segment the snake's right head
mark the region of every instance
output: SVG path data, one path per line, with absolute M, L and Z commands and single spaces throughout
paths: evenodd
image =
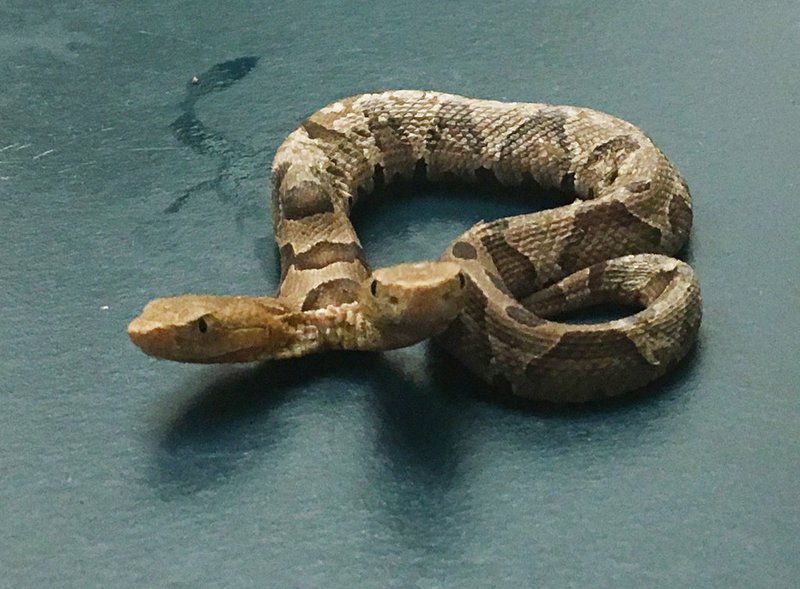
M 438 334 L 444 330 L 463 309 L 466 299 L 466 278 L 458 264 L 451 262 L 420 262 L 402 264 L 375 270 L 370 279 L 363 283 L 359 297 L 365 316 L 382 336 L 378 349 L 391 349 L 411 345 Z
M 131 340 L 148 355 L 169 360 L 200 363 L 245 362 L 280 357 L 297 344 L 296 329 L 287 319 L 291 314 L 286 307 L 273 298 L 224 296 L 186 295 L 152 300 L 147 304 L 141 314 L 128 325 L 128 333 Z

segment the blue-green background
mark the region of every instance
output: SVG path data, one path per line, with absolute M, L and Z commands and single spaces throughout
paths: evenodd
M 313 587 L 795 587 L 800 573 L 800 371 L 797 360 L 800 328 L 800 197 L 800 3 L 793 1 L 627 0 L 278 2 L 208 1 L 69 2 L 5 0 L 0 15 L 0 587 L 240 586 Z M 380 88 L 429 88 L 483 97 L 589 105 L 633 121 L 646 130 L 686 174 L 695 199 L 696 223 L 687 257 L 701 276 L 706 311 L 699 346 L 682 370 L 639 398 L 574 412 L 495 404 L 480 394 L 483 387 L 423 345 L 381 356 L 336 355 L 251 367 L 202 367 L 152 361 L 127 341 L 125 324 L 154 296 L 187 292 L 270 293 L 277 284 L 277 262 L 267 215 L 266 173 L 274 148 L 306 115 L 338 97 Z M 424 196 L 401 192 L 361 211 L 359 229 L 373 265 L 438 256 L 443 246 L 470 223 L 524 209 L 522 203 L 473 197 L 470 190 L 426 189 Z M 186 87 L 191 76 L 243 55 L 259 57 L 254 68 L 220 91 L 190 98 Z M 182 139 L 173 124 L 192 109 L 205 134 Z

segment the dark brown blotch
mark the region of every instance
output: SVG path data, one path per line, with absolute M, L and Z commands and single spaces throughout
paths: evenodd
M 594 293 L 602 291 L 604 282 L 605 270 L 607 266 L 607 262 L 600 262 L 589 267 L 589 275 L 587 283 L 589 291 Z
M 470 302 L 463 311 L 438 338 L 445 348 L 451 350 L 460 360 L 479 372 L 485 372 L 489 366 L 494 353 L 486 332 L 486 309 L 488 301 L 484 293 L 469 280 L 466 287 L 468 294 L 467 298 Z M 462 354 L 461 350 L 468 350 L 467 355 Z
M 447 153 L 464 151 L 465 147 L 472 154 L 481 155 L 485 148 L 485 141 L 473 116 L 473 112 L 470 106 L 461 101 L 449 101 L 441 103 L 436 120 L 426 135 L 426 147 L 429 153 L 433 153 L 439 151 Z
M 336 143 L 346 137 L 346 135 L 330 127 L 325 126 L 307 118 L 301 125 L 306 132 L 309 138 L 313 140 L 319 140 Z
M 459 241 L 454 244 L 451 250 L 454 257 L 461 259 L 477 259 L 477 251 L 475 247 L 469 243 L 463 241 Z
M 271 179 L 271 188 L 274 194 L 277 194 L 280 189 L 286 174 L 291 165 L 291 162 L 284 162 L 272 170 Z
M 589 167 L 601 160 L 619 163 L 629 154 L 639 149 L 640 145 L 638 141 L 629 135 L 622 135 L 610 139 L 596 146 L 592 151 L 586 161 L 586 166 Z
M 341 243 L 323 241 L 316 244 L 301 254 L 294 254 L 292 262 L 297 270 L 303 270 L 320 269 L 337 262 L 351 262 L 358 261 L 365 265 L 362 248 L 355 242 Z
M 325 190 L 320 184 L 311 182 L 303 182 L 281 194 L 279 198 L 282 213 L 284 218 L 292 220 L 300 219 L 317 214 L 333 212 L 334 208 L 332 200 Z
M 287 243 L 279 248 L 281 271 L 280 281 L 283 281 L 290 267 L 294 264 L 295 256 L 293 247 L 291 243 Z
M 489 231 L 480 238 L 482 244 L 490 256 L 504 283 L 514 298 L 520 299 L 529 294 L 537 287 L 537 272 L 532 262 L 522 253 L 508 243 L 505 234 L 505 230 L 508 226 L 508 222 L 504 218 L 489 224 Z
M 351 279 L 343 278 L 338 278 L 322 283 L 310 291 L 307 295 L 302 306 L 302 310 L 305 311 L 324 308 L 331 305 L 336 306 L 352 302 L 356 300 L 359 288 L 359 283 Z
M 677 233 L 684 233 L 688 235 L 688 232 L 691 227 L 693 220 L 693 215 L 691 205 L 680 195 L 674 195 L 669 202 L 668 217 L 671 229 Z
M 559 265 L 566 275 L 603 260 L 628 254 L 659 251 L 661 232 L 658 228 L 648 224 L 630 212 L 621 201 L 598 202 L 592 207 L 576 215 L 574 222 L 574 229 L 566 239 L 559 260 Z
M 511 156 L 520 146 L 532 144 L 537 139 L 546 138 L 551 141 L 553 145 L 558 145 L 564 152 L 566 156 L 571 150 L 570 142 L 566 132 L 566 125 L 567 119 L 563 112 L 557 109 L 550 108 L 541 111 L 526 118 L 507 135 L 501 146 L 501 158 Z

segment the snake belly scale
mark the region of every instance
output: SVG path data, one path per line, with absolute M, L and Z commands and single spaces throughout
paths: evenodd
M 404 346 L 434 335 L 438 343 L 489 384 L 527 398 L 560 402 L 580 402 L 617 395 L 640 387 L 658 377 L 683 358 L 696 340 L 702 313 L 700 289 L 693 269 L 673 256 L 687 241 L 692 221 L 691 199 L 686 182 L 665 155 L 633 124 L 588 108 L 474 99 L 439 92 L 410 90 L 364 94 L 340 100 L 314 113 L 283 141 L 274 158 L 271 178 L 274 231 L 281 258 L 281 284 L 275 297 L 217 297 L 198 294 L 154 300 L 128 328 L 132 340 L 150 355 L 184 361 L 205 362 L 248 361 L 295 356 L 331 348 L 380 350 Z M 468 183 L 488 173 L 505 185 L 532 184 L 571 193 L 573 202 L 553 209 L 479 223 L 451 243 L 438 261 L 371 270 L 348 215 L 359 196 L 388 181 L 422 175 L 433 181 L 454 178 Z M 642 311 L 609 322 L 585 325 L 557 322 L 561 313 L 605 302 L 631 304 Z

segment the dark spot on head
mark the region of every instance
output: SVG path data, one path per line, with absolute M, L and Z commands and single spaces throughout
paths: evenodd
M 474 246 L 466 242 L 460 241 L 453 245 L 451 250 L 454 256 L 454 257 L 462 259 L 477 259 L 477 251 Z

